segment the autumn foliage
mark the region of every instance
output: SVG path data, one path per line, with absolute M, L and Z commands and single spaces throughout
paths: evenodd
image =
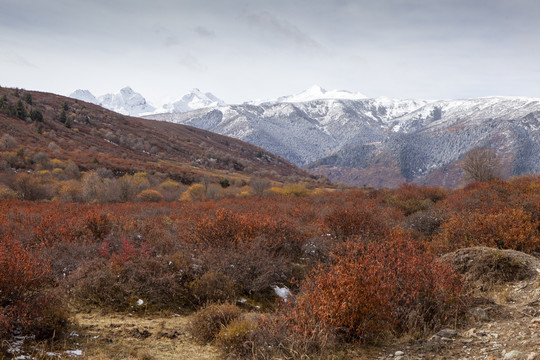
M 331 342 L 348 341 L 373 342 L 389 334 L 420 333 L 437 328 L 455 319 L 461 310 L 463 293 L 459 277 L 437 260 L 439 255 L 461 248 L 481 245 L 523 251 L 534 254 L 540 252 L 540 178 L 531 176 L 504 181 L 468 184 L 464 189 L 448 190 L 407 185 L 394 190 L 363 189 L 340 191 L 311 191 L 300 196 L 262 192 L 261 196 L 204 201 L 207 194 L 195 201 L 152 202 L 141 196 L 138 201 L 119 203 L 98 203 L 88 189 L 83 192 L 93 202 L 27 201 L 7 196 L 0 201 L 0 331 L 4 337 L 19 332 L 49 334 L 63 325 L 62 304 L 68 302 L 76 309 L 99 309 L 105 311 L 169 311 L 189 313 L 216 303 L 229 303 L 244 299 L 240 307 L 272 313 L 252 323 L 241 317 L 224 337 L 228 347 L 253 351 L 255 347 L 276 349 L 282 344 L 290 344 L 289 353 L 271 355 L 286 357 L 294 353 L 320 351 Z M 274 291 L 275 286 L 290 288 L 292 296 L 285 305 Z M 167 181 L 167 190 L 172 200 L 180 190 L 179 184 Z M 151 182 L 139 175 L 140 185 Z
M 6 236 L 1 239 L 0 246 L 0 337 L 6 336 L 15 330 L 24 333 L 32 333 L 38 337 L 46 337 L 58 330 L 62 329 L 66 322 L 65 314 L 59 298 L 50 289 L 50 271 L 47 261 L 25 249 L 16 241 Z
M 365 342 L 374 340 L 388 332 L 399 334 L 408 331 L 424 331 L 445 323 L 457 313 L 462 306 L 461 280 L 450 267 L 441 263 L 420 244 L 401 232 L 393 232 L 387 241 L 366 243 L 349 241 L 338 247 L 332 255 L 332 262 L 325 266 L 320 266 L 306 279 L 294 304 L 286 313 L 294 323 L 294 329 L 302 333 L 311 332 L 321 327 L 331 330 L 341 331 L 347 339 L 357 339 Z

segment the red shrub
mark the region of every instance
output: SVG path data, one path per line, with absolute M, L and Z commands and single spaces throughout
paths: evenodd
M 372 236 L 378 236 L 384 233 L 390 229 L 392 222 L 400 218 L 399 211 L 395 211 L 395 209 L 380 207 L 373 201 L 362 201 L 354 204 L 354 206 L 343 206 L 335 207 L 322 221 L 323 231 L 327 232 L 336 238 L 341 239 L 345 239 L 352 236 L 361 236 L 365 238 Z
M 59 298 L 48 291 L 49 279 L 49 264 L 26 250 L 18 243 L 10 238 L 4 237 L 0 242 L 0 337 L 7 335 L 16 329 L 23 332 L 31 331 L 38 336 L 48 336 L 59 327 L 65 325 L 65 319 L 59 303 Z
M 113 264 L 120 265 L 140 259 L 145 259 L 149 257 L 153 250 L 151 247 L 144 243 L 139 246 L 135 245 L 133 242 L 126 238 L 122 238 L 119 246 L 114 250 L 110 241 L 104 242 L 102 247 L 98 249 L 99 254 L 104 257 L 111 260 L 109 261 Z
M 348 338 L 364 341 L 371 341 L 388 331 L 399 333 L 411 330 L 423 330 L 432 328 L 449 320 L 460 306 L 461 280 L 449 267 L 439 262 L 423 249 L 421 245 L 411 240 L 402 233 L 394 233 L 389 241 L 381 243 L 356 243 L 348 241 L 333 255 L 333 263 L 328 267 L 318 267 L 304 283 L 300 295 L 286 313 L 294 325 L 294 331 L 309 333 L 321 327 L 343 330 Z

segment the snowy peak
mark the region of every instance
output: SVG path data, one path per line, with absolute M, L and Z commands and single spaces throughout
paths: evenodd
M 272 102 L 289 102 L 291 103 L 304 102 L 316 100 L 326 100 L 330 99 L 345 100 L 357 100 L 366 99 L 367 96 L 358 92 L 354 93 L 348 91 L 342 90 L 332 90 L 328 91 L 317 85 L 315 85 L 298 94 L 280 97 Z
M 90 91 L 86 90 L 78 89 L 70 94 L 69 97 L 83 101 L 94 104 L 99 105 L 99 101 L 97 99 Z
M 132 116 L 138 116 L 142 114 L 155 112 L 156 108 L 148 103 L 144 97 L 129 87 L 123 87 L 118 94 L 106 94 L 98 98 L 99 104 L 104 107 L 119 113 Z
M 182 113 L 194 110 L 205 108 L 221 106 L 226 105 L 223 101 L 215 96 L 211 93 L 204 93 L 196 88 L 190 92 L 181 97 L 180 99 L 174 102 L 163 105 L 163 112 L 172 113 Z
M 194 89 L 180 98 L 179 100 L 169 103 L 163 105 L 158 108 L 150 104 L 141 94 L 136 92 L 131 87 L 126 86 L 117 93 L 110 93 L 102 95 L 97 98 L 89 91 L 79 89 L 68 95 L 72 98 L 95 104 L 116 112 L 126 115 L 135 116 L 140 116 L 161 113 L 182 113 L 199 109 L 226 105 L 223 100 L 219 99 L 211 93 L 204 93 L 198 89 Z

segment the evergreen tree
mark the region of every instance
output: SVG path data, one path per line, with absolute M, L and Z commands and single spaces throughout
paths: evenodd
M 24 120 L 26 119 L 27 114 L 24 105 L 20 99 L 17 103 L 16 110 L 16 115 L 19 119 Z
M 24 101 L 30 105 L 32 105 L 32 98 L 31 94 L 27 93 L 26 93 L 24 97 Z
M 65 124 L 67 120 L 67 118 L 66 111 L 63 109 L 60 115 L 60 121 Z
M 42 113 L 38 110 L 33 109 L 30 113 L 30 118 L 34 121 L 41 122 L 43 121 L 43 117 Z
M 71 122 L 69 118 L 68 117 L 64 123 L 67 128 L 71 128 Z

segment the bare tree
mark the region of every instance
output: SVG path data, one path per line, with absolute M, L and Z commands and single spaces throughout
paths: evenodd
M 462 169 L 464 172 L 464 179 L 466 182 L 483 181 L 489 181 L 500 177 L 501 164 L 494 149 L 483 147 L 475 147 L 466 153 L 462 161 Z
M 265 179 L 260 179 L 256 178 L 258 179 L 252 179 L 250 182 L 250 186 L 253 191 L 254 191 L 255 195 L 259 196 L 259 197 L 263 195 L 264 191 L 268 189 L 271 185 L 269 181 Z
M 16 147 L 17 146 L 17 142 L 12 136 L 8 134 L 4 134 L 0 139 L 0 148 L 5 149 L 11 149 Z

